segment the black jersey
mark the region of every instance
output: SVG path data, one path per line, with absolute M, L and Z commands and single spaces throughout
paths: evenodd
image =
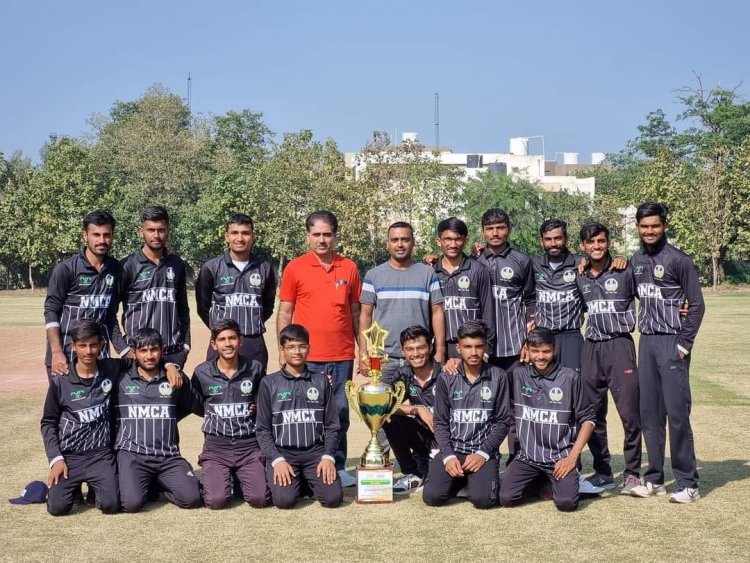
M 120 266 L 117 260 L 109 256 L 105 257 L 101 270 L 97 271 L 86 258 L 84 249 L 80 253 L 57 264 L 52 271 L 44 307 L 45 328 L 60 327 L 63 349 L 70 363 L 74 360 L 71 348 L 70 330 L 79 319 L 92 319 L 101 324 L 105 343 L 102 349 L 102 357 L 108 357 L 109 351 L 108 343 L 111 339 L 116 321 L 118 302 L 118 281 L 120 274 Z M 51 366 L 51 350 L 48 342 L 45 362 L 47 366 Z
M 639 329 L 642 334 L 675 334 L 679 335 L 677 344 L 689 351 L 692 347 L 705 311 L 705 306 L 696 268 L 689 256 L 663 240 L 659 246 L 648 253 L 644 247 L 633 256 L 632 265 L 640 300 Z M 688 302 L 688 314 L 683 320 L 680 316 L 680 307 L 686 298 Z
M 495 334 L 495 347 L 489 349 L 491 357 L 506 357 L 519 355 L 526 336 L 527 317 L 526 306 L 534 301 L 533 287 L 527 288 L 527 280 L 530 275 L 530 257 L 524 253 L 514 249 L 509 245 L 498 255 L 486 250 L 476 259 L 490 271 L 494 304 Z
M 217 360 L 205 362 L 197 366 L 191 380 L 191 386 L 198 399 L 199 410 L 195 413 L 204 417 L 202 431 L 208 436 L 219 436 L 238 439 L 255 439 L 255 414 L 251 413 L 250 407 L 255 403 L 260 383 L 265 374 L 263 367 L 258 361 L 240 357 L 238 369 L 231 379 L 218 369 Z
M 634 301 L 636 294 L 635 282 L 632 268 L 629 264 L 624 270 L 609 270 L 611 260 L 608 259 L 602 272 L 594 277 L 591 272 L 590 264 L 585 268 L 583 275 L 577 276 L 577 283 L 582 296 L 588 317 L 585 334 L 586 339 L 592 341 L 602 341 L 633 332 L 635 327 L 635 312 Z
M 531 257 L 531 266 L 532 274 L 527 283 L 527 288 L 534 288 L 535 302 L 532 309 L 537 326 L 556 331 L 578 330 L 582 325 L 582 298 L 576 281 L 578 262 L 577 257 L 568 252 L 565 256 L 563 261 L 555 270 L 551 267 L 547 253 Z
M 285 369 L 267 376 L 261 380 L 257 401 L 257 411 L 256 433 L 262 450 L 267 459 L 272 461 L 283 456 L 285 451 L 290 452 L 320 449 L 322 455 L 334 456 L 337 448 L 340 428 L 336 407 L 332 398 L 332 388 L 325 374 L 306 371 L 299 377 L 292 376 Z
M 551 468 L 561 459 L 569 455 L 581 425 L 588 421 L 594 423 L 595 414 L 590 403 L 585 400 L 580 375 L 572 369 L 556 366 L 545 376 L 539 375 L 532 366 L 525 364 L 513 370 L 512 379 L 514 414 L 518 440 L 520 444 L 519 458 L 543 468 Z
M 97 449 L 108 449 L 112 447 L 111 432 L 112 419 L 111 414 L 111 397 L 113 389 L 117 382 L 121 368 L 121 361 L 110 359 L 98 360 L 98 370 L 94 378 L 79 378 L 73 363 L 67 375 L 51 377 L 41 422 L 41 431 L 48 460 L 52 462 L 70 453 L 80 453 Z
M 117 430 L 115 444 L 115 449 L 122 450 L 144 455 L 169 457 L 180 456 L 178 427 L 177 422 L 196 409 L 188 378 L 183 374 L 183 386 L 176 390 L 170 385 L 163 369 L 149 382 L 139 375 L 136 364 L 128 369 L 123 371 L 115 388 L 115 423 Z
M 400 367 L 389 375 L 385 375 L 381 378 L 383 383 L 392 385 L 399 381 L 404 383 L 406 392 L 405 399 L 415 406 L 423 406 L 432 411 L 434 410 L 436 385 L 438 377 L 442 369 L 443 365 L 438 362 L 433 362 L 433 369 L 430 377 L 425 383 L 424 387 L 420 386 L 417 380 L 413 369 L 407 365 Z
M 112 340 L 116 351 L 122 355 L 132 344 L 131 338 L 140 328 L 155 328 L 162 336 L 165 353 L 174 353 L 181 350 L 185 345 L 190 346 L 190 320 L 186 281 L 186 266 L 183 260 L 174 254 L 165 254 L 157 265 L 145 256 L 142 250 L 138 250 L 121 261 L 121 271 L 119 295 L 122 302 L 122 324 L 124 336 L 118 323 Z
M 273 311 L 276 288 L 276 277 L 271 263 L 253 255 L 242 271 L 237 268 L 227 252 L 204 263 L 200 270 L 196 283 L 196 298 L 198 314 L 210 329 L 216 320 L 227 318 L 233 319 L 239 324 L 243 336 L 259 336 L 265 332 L 265 321 L 269 319 Z
M 508 376 L 505 371 L 497 367 L 485 364 L 479 377 L 472 384 L 468 381 L 461 366 L 457 375 L 451 375 L 444 372 L 439 375 L 435 392 L 434 431 L 436 441 L 444 458 L 459 453 L 461 454 L 484 453 L 488 457 L 494 456 L 508 433 L 510 422 L 510 412 Z
M 494 349 L 495 341 L 495 328 L 493 294 L 492 284 L 488 270 L 480 263 L 464 255 L 460 266 L 450 274 L 442 268 L 442 258 L 438 259 L 434 266 L 435 272 L 440 284 L 444 297 L 443 306 L 446 322 L 446 342 L 454 342 L 458 341 L 458 330 L 465 322 L 473 320 L 481 320 L 487 328 L 487 341 L 489 350 Z

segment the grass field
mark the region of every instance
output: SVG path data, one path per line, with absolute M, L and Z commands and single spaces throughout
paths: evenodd
M 305 501 L 296 510 L 252 509 L 238 502 L 225 511 L 183 511 L 162 502 L 150 505 L 142 514 L 105 516 L 93 509 L 77 508 L 70 517 L 51 518 L 43 505 L 13 506 L 3 500 L 15 496 L 32 479 L 46 480 L 47 469 L 39 429 L 45 386 L 25 383 L 17 374 L 38 373 L 27 380 L 40 382 L 38 357 L 43 353 L 42 298 L 38 295 L 0 294 L 0 340 L 6 360 L 0 368 L 0 531 L 0 560 L 240 560 L 388 560 L 641 561 L 686 560 L 747 561 L 750 556 L 750 405 L 750 348 L 747 344 L 750 321 L 750 294 L 707 295 L 707 314 L 696 345 L 692 367 L 693 419 L 703 500 L 693 505 L 672 505 L 665 499 L 637 499 L 610 494 L 583 502 L 577 513 L 558 513 L 551 502 L 538 502 L 517 508 L 478 511 L 461 501 L 444 508 L 427 508 L 418 496 L 397 499 L 392 505 L 364 506 L 354 504 L 352 489 L 347 489 L 344 507 L 330 511 Z M 192 417 L 181 423 L 183 454 L 194 464 L 203 442 L 198 418 Z M 350 430 L 350 466 L 364 449 L 366 436 L 365 426 L 355 419 Z M 609 417 L 612 452 L 621 451 L 622 432 L 613 408 Z M 196 326 L 193 363 L 205 350 L 207 332 Z M 23 361 L 23 349 L 29 349 L 36 359 L 31 365 Z M 622 470 L 622 455 L 614 455 L 615 471 Z M 590 456 L 584 455 L 584 466 L 590 469 Z

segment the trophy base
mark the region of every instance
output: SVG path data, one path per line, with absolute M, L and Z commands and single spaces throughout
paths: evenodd
M 389 503 L 393 502 L 393 464 L 380 467 L 365 467 L 359 464 L 356 469 L 357 487 L 357 491 L 355 502 L 359 504 L 368 504 Z

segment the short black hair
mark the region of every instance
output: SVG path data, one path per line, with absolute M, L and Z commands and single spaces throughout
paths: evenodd
M 556 343 L 555 338 L 555 333 L 549 329 L 541 327 L 538 327 L 529 332 L 526 339 L 526 345 L 529 346 L 538 347 L 544 345 L 550 345 L 555 346 Z
M 428 330 L 424 327 L 420 325 L 413 325 L 403 330 L 400 334 L 400 342 L 402 346 L 406 341 L 410 340 L 414 340 L 419 338 L 424 337 L 427 343 L 430 344 L 432 339 L 432 337 Z
M 307 216 L 305 224 L 308 233 L 317 221 L 322 221 L 329 224 L 331 227 L 334 235 L 338 233 L 338 221 L 336 217 L 332 212 L 324 210 L 319 210 L 311 213 Z
M 412 232 L 412 237 L 414 232 L 412 225 L 407 222 L 402 221 L 398 221 L 393 223 L 388 227 L 388 235 L 392 229 L 408 229 Z
M 637 208 L 636 215 L 636 222 L 639 223 L 643 218 L 651 216 L 659 216 L 662 223 L 666 223 L 668 218 L 669 210 L 665 204 L 654 202 L 644 202 Z
M 132 336 L 133 345 L 133 349 L 137 350 L 139 349 L 157 346 L 161 349 L 163 346 L 162 336 L 158 330 L 151 328 L 141 328 Z
M 225 318 L 217 320 L 213 323 L 213 327 L 211 329 L 211 340 L 214 342 L 220 333 L 226 330 L 230 330 L 235 332 L 238 336 L 242 336 L 240 327 L 238 323 L 234 320 L 229 318 Z
M 465 222 L 458 218 L 454 217 L 450 217 L 439 222 L 437 226 L 437 235 L 440 236 L 446 231 L 451 231 L 456 232 L 463 237 L 468 237 L 468 228 Z
M 226 229 L 228 232 L 230 225 L 234 224 L 239 225 L 248 225 L 252 229 L 254 229 L 253 221 L 251 217 L 245 214 L 241 213 L 235 213 L 229 217 L 226 225 Z
M 604 225 L 600 223 L 596 222 L 591 222 L 582 226 L 580 232 L 580 238 L 581 242 L 587 241 L 600 234 L 604 233 L 605 237 L 609 242 L 610 238 L 609 229 Z
M 102 332 L 101 325 L 93 319 L 84 318 L 77 321 L 73 326 L 70 332 L 71 339 L 74 342 L 94 337 L 101 339 L 102 337 Z
M 113 232 L 116 225 L 116 221 L 111 213 L 107 210 L 99 209 L 86 214 L 83 220 L 83 230 L 86 231 L 89 225 L 94 225 L 98 226 L 111 225 Z
M 482 321 L 474 320 L 470 320 L 458 328 L 458 340 L 466 338 L 481 338 L 485 340 L 487 339 L 487 329 L 485 325 Z
M 540 236 L 542 236 L 546 233 L 552 230 L 558 229 L 558 228 L 562 229 L 563 235 L 567 238 L 568 235 L 567 230 L 567 223 L 561 219 L 552 218 L 544 221 L 540 227 Z
M 151 206 L 144 209 L 140 216 L 140 220 L 142 224 L 147 221 L 162 222 L 162 221 L 169 225 L 169 216 L 167 211 L 165 207 L 159 206 Z
M 509 216 L 505 210 L 498 208 L 491 208 L 484 212 L 481 218 L 481 226 L 483 227 L 495 224 L 506 224 L 511 228 L 511 224 Z
M 297 324 L 289 324 L 279 332 L 279 343 L 282 347 L 287 343 L 293 341 L 309 344 L 309 333 L 304 326 Z

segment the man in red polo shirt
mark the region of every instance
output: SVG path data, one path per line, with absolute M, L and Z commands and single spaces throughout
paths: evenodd
M 334 252 L 338 225 L 335 215 L 327 211 L 315 211 L 306 218 L 307 240 L 310 248 L 309 252 L 291 261 L 283 271 L 277 326 L 279 332 L 293 322 L 304 326 L 310 333 L 310 349 L 307 362 L 309 371 L 328 374 L 332 381 L 334 398 L 339 418 L 340 427 L 339 442 L 335 457 L 336 467 L 344 487 L 353 486 L 357 481 L 345 471 L 347 452 L 347 432 L 349 425 L 349 409 L 345 393 L 345 383 L 352 378 L 355 353 L 355 340 L 359 330 L 359 323 L 361 282 L 358 270 L 354 262 Z

